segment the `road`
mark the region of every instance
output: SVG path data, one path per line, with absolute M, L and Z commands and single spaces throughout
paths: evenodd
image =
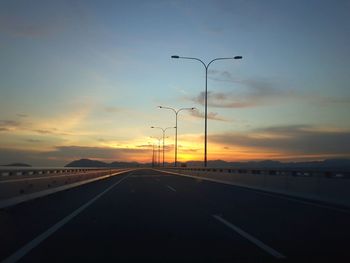
M 0 210 L 0 259 L 4 262 L 200 262 L 350 262 L 350 211 L 273 194 L 217 183 L 169 174 L 151 169 L 139 169 L 120 175 L 60 192 L 4 209 Z

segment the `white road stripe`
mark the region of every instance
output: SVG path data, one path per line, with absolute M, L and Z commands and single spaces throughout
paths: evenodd
M 176 191 L 177 190 L 172 187 L 168 185 L 166 185 L 167 187 L 168 188 L 173 191 L 176 192 Z
M 227 221 L 220 216 L 218 215 L 213 215 L 213 217 L 225 225 L 239 234 L 269 254 L 275 257 L 275 258 L 282 259 L 286 258 L 285 256 L 274 249 L 265 244 L 261 241 L 244 231 L 243 230 Z
M 86 203 L 70 214 L 58 222 L 43 233 L 38 236 L 18 250 L 13 254 L 1 262 L 4 263 L 13 263 L 18 261 L 41 243 L 46 239 L 53 234 L 67 223 L 76 216 L 78 215 L 103 195 L 109 191 L 114 187 L 119 184 L 128 177 L 130 176 L 130 174 L 115 183 L 96 196 Z

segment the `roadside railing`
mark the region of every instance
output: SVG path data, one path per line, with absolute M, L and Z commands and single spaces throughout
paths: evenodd
M 73 173 L 84 172 L 96 170 L 106 170 L 106 168 L 17 168 L 1 168 L 0 171 L 0 177 L 11 176 L 17 176 L 44 175 L 54 174 Z
M 125 169 L 94 168 L 28 168 L 20 169 L 6 168 L 0 170 L 0 200 L 11 198 L 22 195 L 30 194 L 41 191 L 62 187 L 66 185 L 79 184 L 79 182 L 92 180 L 92 179 L 109 175 Z
M 255 169 L 240 168 L 234 169 L 236 168 L 217 168 L 185 167 L 167 167 L 167 169 L 171 169 L 185 171 L 209 172 L 219 173 L 240 174 L 273 175 L 301 176 L 303 177 L 322 176 L 328 178 L 345 178 L 350 179 L 350 171 L 338 171 L 307 169 L 273 169 L 263 168 L 259 169 L 253 168 Z

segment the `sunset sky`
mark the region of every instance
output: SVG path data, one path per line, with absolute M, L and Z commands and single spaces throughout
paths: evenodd
M 0 164 L 23 162 L 38 166 L 61 166 L 72 160 L 83 158 L 97 159 L 108 162 L 117 161 L 152 162 L 152 144 L 159 142 L 149 137 L 160 137 L 162 132 L 149 126 L 169 127 L 175 125 L 175 115 L 170 111 L 156 108 L 160 105 L 176 108 L 197 107 L 197 111 L 183 111 L 179 114 L 178 137 L 179 161 L 203 160 L 204 144 L 203 94 L 205 86 L 205 73 L 203 65 L 196 61 L 180 59 L 171 59 L 171 55 L 197 57 L 206 62 L 218 57 L 244 56 L 242 60 L 217 61 L 210 66 L 208 77 L 208 160 L 220 159 L 228 161 L 263 160 L 297 161 L 320 160 L 328 158 L 350 157 L 350 1 L 314 0 L 214 0 L 86 1 L 34 1 L 1 0 L 0 5 Z M 174 129 L 167 131 L 166 161 L 174 162 Z

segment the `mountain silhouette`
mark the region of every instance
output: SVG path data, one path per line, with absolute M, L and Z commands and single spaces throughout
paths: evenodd
M 240 162 L 228 162 L 221 160 L 212 160 L 208 161 L 208 168 L 235 168 L 258 169 L 297 169 L 304 170 L 333 170 L 350 171 L 350 159 L 328 159 L 321 161 L 299 162 L 283 162 L 271 160 L 256 161 Z M 142 164 L 137 162 L 121 162 L 117 161 L 110 163 L 108 163 L 96 160 L 84 159 L 76 160 L 69 163 L 64 167 L 105 167 L 111 168 L 134 167 L 150 167 L 151 163 Z M 189 161 L 185 163 L 179 164 L 179 166 L 196 167 L 203 167 L 203 161 Z M 165 163 L 165 167 L 173 167 L 175 163 Z
M 142 164 L 135 162 L 117 162 L 117 161 L 110 163 L 108 163 L 96 160 L 86 159 L 79 159 L 81 160 L 76 160 L 71 162 L 64 166 L 67 167 L 96 167 L 100 168 L 102 167 L 111 168 L 130 167 L 138 167 Z M 142 166 L 146 166 L 144 165 L 142 165 Z
M 84 159 L 79 159 L 81 160 L 76 160 L 71 162 L 64 166 L 67 167 L 108 167 L 108 164 L 104 162 L 96 160 Z

